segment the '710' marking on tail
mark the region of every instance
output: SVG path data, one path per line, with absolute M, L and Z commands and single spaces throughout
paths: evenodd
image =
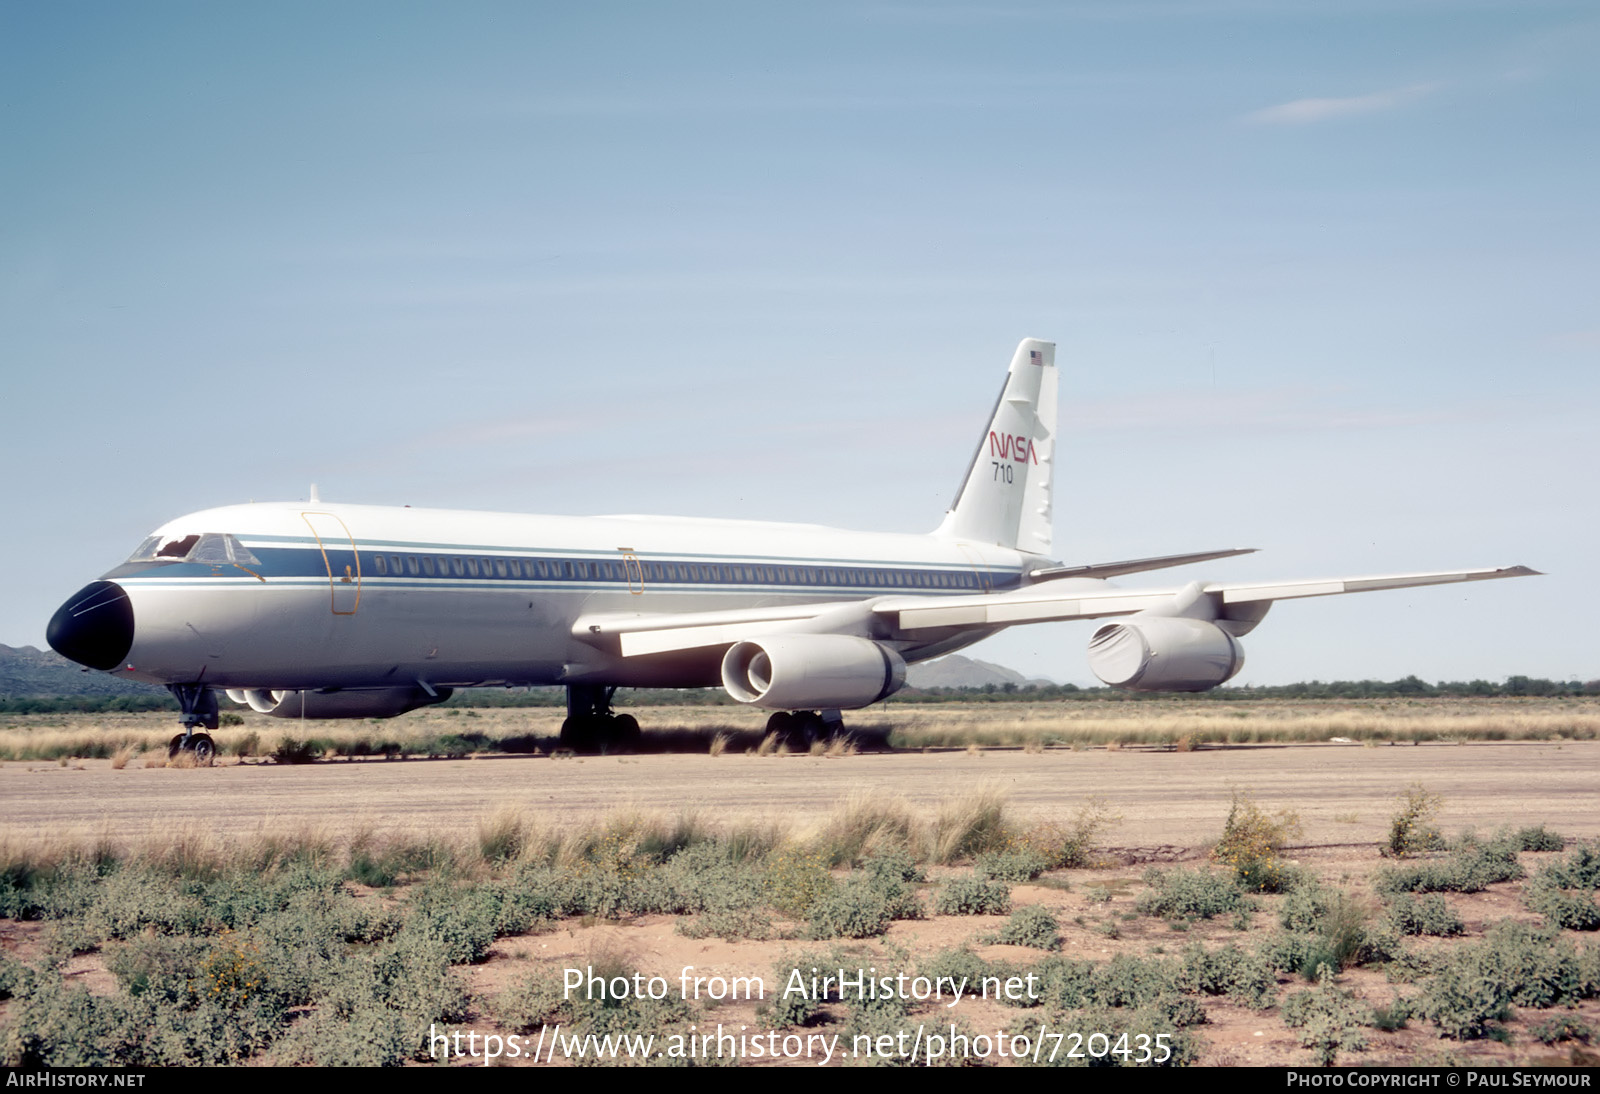
M 1008 434 L 998 434 L 992 431 L 989 434 L 990 455 L 1009 460 L 1014 460 L 1025 463 L 1030 462 L 1037 465 L 1038 461 L 1035 448 L 1032 441 L 1027 437 Z

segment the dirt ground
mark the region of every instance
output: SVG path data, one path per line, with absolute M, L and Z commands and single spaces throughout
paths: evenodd
M 510 805 L 549 825 L 633 809 L 668 815 L 691 809 L 709 824 L 777 817 L 801 834 L 852 794 L 902 798 L 921 810 L 979 783 L 1001 788 L 1020 819 L 1063 820 L 1093 795 L 1123 818 L 1105 837 L 1110 865 L 1047 876 L 1045 884 L 1014 886 L 1013 905 L 1045 904 L 1060 922 L 1065 955 L 1105 960 L 1118 953 L 1177 954 L 1189 941 L 1245 943 L 1277 926 L 1277 897 L 1267 897 L 1246 926 L 1219 918 L 1180 931 L 1157 919 L 1131 915 L 1149 862 L 1203 861 L 1206 845 L 1220 833 L 1234 788 L 1249 790 L 1264 808 L 1298 810 L 1305 837 L 1288 856 L 1377 910 L 1368 879 L 1385 861 L 1376 853 L 1401 789 L 1419 781 L 1445 801 L 1438 819 L 1445 832 L 1542 824 L 1570 838 L 1600 837 L 1600 742 L 1534 742 L 1367 747 L 1335 744 L 1166 751 L 959 751 L 837 757 L 722 755 L 329 762 L 300 767 L 230 761 L 212 769 L 111 768 L 110 761 L 8 762 L 0 766 L 1 833 L 16 839 L 103 831 L 130 834 L 187 826 L 243 835 L 291 824 L 401 831 L 471 830 L 487 812 Z M 675 917 L 651 916 L 625 922 L 564 921 L 548 932 L 502 938 L 486 963 L 463 970 L 480 1005 L 462 1030 L 505 1037 L 517 1032 L 495 1024 L 488 1001 L 537 970 L 557 975 L 619 953 L 677 988 L 682 976 L 763 977 L 770 998 L 778 989 L 773 966 L 818 943 L 694 940 L 677 933 Z M 1593 1065 L 1593 1050 L 1568 1042 L 1548 1049 L 1527 1032 L 1548 1013 L 1524 1011 L 1510 1025 L 1510 1041 L 1452 1042 L 1419 1020 L 1390 1034 L 1368 1029 L 1369 1048 L 1340 1062 L 1400 1065 L 1458 1063 Z M 1312 1056 L 1274 1010 L 1256 1011 L 1224 999 L 1206 998 L 1201 1065 L 1310 1065 Z M 1032 963 L 1040 951 L 987 943 L 1001 918 L 944 916 L 895 923 L 884 939 L 852 945 L 861 965 L 901 966 L 964 943 L 986 958 Z M 1465 940 L 1414 940 L 1418 947 L 1470 943 L 1499 918 L 1539 921 L 1520 901 L 1521 883 L 1506 883 L 1479 894 L 1446 896 L 1468 927 Z M 1025 1030 L 1038 1013 L 968 998 L 952 1009 L 927 1003 L 909 1020 L 932 1031 L 957 1020 L 972 1033 Z M 754 1001 L 703 1000 L 702 1031 L 764 1036 L 773 1026 Z M 1339 978 L 1371 1004 L 1387 1004 L 1396 989 L 1378 972 L 1357 968 Z M 76 957 L 70 973 L 95 991 L 112 988 L 98 954 Z M 0 944 L 26 958 L 38 924 L 0 923 Z M 841 1034 L 842 1006 L 833 1004 L 828 1022 L 800 1033 Z M 1600 1001 L 1590 1000 L 1571 1015 L 1600 1030 Z M 1547 855 L 1527 853 L 1522 858 L 1531 873 Z M 1281 999 L 1305 985 L 1283 977 Z M 1096 885 L 1110 890 L 1110 902 L 1089 900 Z M 812 1051 L 787 1063 L 819 1063 Z
M 1090 796 L 1102 797 L 1123 819 L 1108 839 L 1130 847 L 1199 846 L 1219 833 L 1235 788 L 1250 791 L 1265 808 L 1294 808 L 1320 843 L 1371 844 L 1385 835 L 1397 793 L 1416 781 L 1445 800 L 1439 822 L 1446 831 L 1542 823 L 1571 837 L 1600 838 L 1600 741 L 1394 745 L 1329 744 L 1208 748 L 1185 752 L 1132 749 L 940 751 L 817 758 L 798 755 L 658 755 L 564 758 L 505 756 L 455 760 L 333 761 L 298 767 L 229 759 L 210 769 L 113 768 L 108 760 L 12 761 L 0 765 L 1 832 L 24 838 L 105 831 L 131 834 L 182 827 L 242 835 L 285 824 L 326 825 L 341 832 L 356 821 L 377 831 L 471 831 L 476 821 L 499 807 L 517 807 L 546 824 L 585 820 L 624 809 L 671 815 L 690 809 L 710 823 L 772 818 L 803 829 L 852 795 L 903 799 L 923 809 L 981 783 L 997 787 L 1021 817 L 1063 820 Z

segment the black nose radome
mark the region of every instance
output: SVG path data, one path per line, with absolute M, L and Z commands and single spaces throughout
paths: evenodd
M 100 580 L 86 586 L 67 601 L 54 615 L 47 626 L 47 641 L 51 647 L 66 658 L 96 669 L 109 670 L 119 667 L 131 648 L 134 631 L 134 617 L 130 599 L 122 587 L 112 582 Z

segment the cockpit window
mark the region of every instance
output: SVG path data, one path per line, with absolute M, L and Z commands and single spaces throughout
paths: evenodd
M 177 539 L 169 540 L 161 544 L 156 552 L 155 557 L 159 559 L 168 558 L 181 560 L 186 558 L 201 537 L 194 535 L 189 535 Z
M 154 536 L 147 538 L 127 561 L 132 562 L 179 561 L 215 565 L 243 564 L 248 565 L 260 565 L 259 559 L 232 535 L 219 533 L 206 533 L 177 536 Z

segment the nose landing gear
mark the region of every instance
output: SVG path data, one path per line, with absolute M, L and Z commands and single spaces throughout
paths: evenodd
M 182 753 L 192 754 L 198 766 L 211 766 L 216 754 L 215 742 L 208 733 L 194 731 L 198 728 L 215 730 L 219 723 L 218 703 L 215 692 L 207 685 L 195 684 L 168 684 L 168 689 L 179 700 L 181 712 L 180 719 L 185 731 L 169 741 L 168 759 L 175 759 Z

